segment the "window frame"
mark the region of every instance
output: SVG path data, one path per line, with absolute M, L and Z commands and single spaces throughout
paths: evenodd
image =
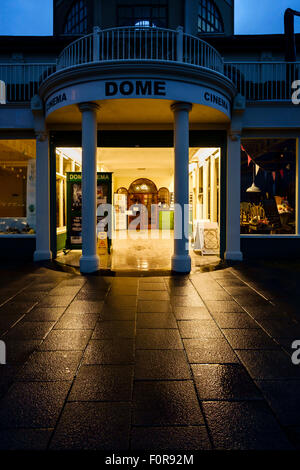
M 129 4 L 117 4 L 117 23 L 119 27 L 134 26 L 138 28 L 149 27 L 168 28 L 168 3 L 166 0 L 165 4 L 154 3 L 140 4 L 133 5 L 128 3 Z M 165 11 L 165 25 L 158 25 L 157 20 L 161 21 L 163 17 L 159 18 L 159 17 L 153 15 L 153 9 L 162 7 Z M 150 17 L 139 17 L 134 15 L 134 10 L 138 8 L 150 8 Z M 120 9 L 131 9 L 131 13 L 127 17 L 133 20 L 128 22 L 130 24 L 123 24 L 123 21 L 121 21 L 121 18 L 128 18 L 120 15 Z M 150 25 L 144 25 L 141 23 L 149 21 Z
M 199 0 L 198 3 L 198 34 L 224 34 L 224 23 L 223 18 L 220 11 L 218 7 L 213 0 Z M 216 28 L 216 21 L 219 21 L 220 28 Z M 204 24 L 205 26 L 205 30 L 201 29 Z M 200 30 L 199 24 L 202 25 Z
M 86 0 L 74 0 L 69 9 L 65 18 L 63 29 L 63 34 L 76 35 L 82 35 L 87 34 L 88 30 L 88 6 Z M 82 18 L 79 17 L 82 10 L 84 12 Z M 80 26 L 84 24 L 82 31 L 80 31 Z

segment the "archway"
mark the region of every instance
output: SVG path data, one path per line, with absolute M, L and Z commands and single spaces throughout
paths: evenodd
M 158 191 L 154 182 L 146 178 L 140 178 L 132 182 L 128 190 L 128 209 L 131 213 L 128 217 L 128 227 L 130 228 L 131 223 L 141 214 L 140 229 L 156 229 L 158 226 L 158 212 L 157 208 L 158 196 Z M 140 211 L 140 205 L 145 206 L 145 211 Z

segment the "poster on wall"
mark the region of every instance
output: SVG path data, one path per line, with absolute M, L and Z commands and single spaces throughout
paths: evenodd
M 71 249 L 81 249 L 82 245 L 82 176 L 81 172 L 67 172 L 67 247 Z M 106 172 L 97 172 L 97 209 L 102 204 L 111 203 L 112 183 L 112 173 Z M 101 221 L 105 216 L 97 216 L 97 231 L 106 231 L 108 227 L 101 227 Z M 108 248 L 110 251 L 110 240 L 108 240 Z
M 35 230 L 36 228 L 36 159 L 29 159 L 27 167 L 27 183 L 26 206 L 26 215 L 27 223 L 29 227 Z

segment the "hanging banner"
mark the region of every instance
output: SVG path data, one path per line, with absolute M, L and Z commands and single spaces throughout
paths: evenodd
M 71 249 L 82 249 L 82 176 L 81 172 L 67 172 L 67 241 L 66 246 Z M 112 204 L 112 173 L 108 172 L 97 172 L 97 207 L 102 204 Z M 101 220 L 105 217 L 97 216 L 97 226 L 101 226 Z M 108 250 L 110 251 L 111 240 L 108 238 Z

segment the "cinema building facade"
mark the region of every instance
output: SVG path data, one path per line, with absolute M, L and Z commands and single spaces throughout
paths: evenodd
M 0 245 L 2 258 L 31 258 L 37 261 L 59 258 L 61 251 L 80 251 L 80 269 L 82 273 L 97 271 L 101 265 L 98 252 L 100 236 L 106 229 L 101 221 L 101 204 L 113 204 L 113 232 L 129 231 L 131 223 L 139 216 L 140 230 L 173 231 L 182 235 L 175 238 L 170 267 L 175 272 L 189 272 L 192 266 L 189 251 L 198 249 L 201 257 L 213 253 L 229 261 L 265 257 L 296 257 L 300 255 L 299 190 L 299 144 L 300 130 L 299 107 L 292 99 L 292 83 L 300 78 L 300 61 L 286 61 L 284 35 L 238 36 L 233 35 L 234 0 L 125 0 L 56 0 L 54 4 L 54 33 L 52 37 L 0 37 L 0 78 L 7 95 L 0 108 Z M 114 254 L 114 239 L 102 246 Z M 148 208 L 152 215 L 141 216 L 140 205 Z

